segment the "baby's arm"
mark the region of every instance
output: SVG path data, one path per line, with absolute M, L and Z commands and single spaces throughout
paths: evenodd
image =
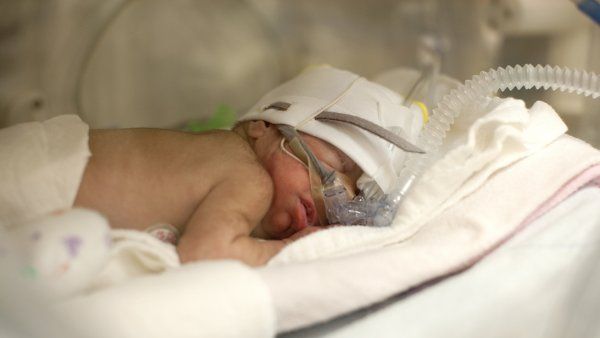
M 277 240 L 260 240 L 249 236 L 252 230 L 261 220 L 269 208 L 273 192 L 272 182 L 268 174 L 257 165 L 249 165 L 245 168 L 238 168 L 235 174 L 215 185 L 200 203 L 186 226 L 182 237 L 179 242 L 177 249 L 182 263 L 202 259 L 238 259 L 252 266 L 263 265 L 272 257 L 283 248 L 286 242 Z

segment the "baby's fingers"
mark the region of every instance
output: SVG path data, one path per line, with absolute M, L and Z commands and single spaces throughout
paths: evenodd
M 311 226 L 309 226 L 297 232 L 291 236 L 283 240 L 287 243 L 289 243 L 313 233 L 322 229 L 321 227 Z

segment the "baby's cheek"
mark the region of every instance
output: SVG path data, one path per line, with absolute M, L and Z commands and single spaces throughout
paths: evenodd
M 275 183 L 281 183 L 285 184 L 296 183 L 304 178 L 307 181 L 308 171 L 304 165 L 291 157 L 282 152 L 279 154 L 272 157 L 267 165 L 267 169 L 272 178 Z
M 278 184 L 286 186 L 295 185 L 305 176 L 307 175 L 307 170 L 301 165 L 297 163 L 293 163 L 293 165 L 289 165 L 283 166 L 278 170 L 274 172 L 272 177 L 275 184 Z
M 276 211 L 271 214 L 268 221 L 266 225 L 269 229 L 265 229 L 267 233 L 274 237 L 278 237 L 282 235 L 287 232 L 289 227 L 290 227 L 292 222 L 291 217 L 287 212 L 281 211 Z

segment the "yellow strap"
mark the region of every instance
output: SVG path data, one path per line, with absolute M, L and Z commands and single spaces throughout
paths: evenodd
M 423 125 L 425 125 L 429 120 L 429 113 L 427 107 L 423 102 L 419 101 L 413 101 L 412 103 L 418 106 L 420 109 L 422 113 L 423 121 Z

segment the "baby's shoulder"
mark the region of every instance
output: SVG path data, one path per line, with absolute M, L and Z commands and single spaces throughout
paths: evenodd
M 260 163 L 256 155 L 248 143 L 234 132 L 218 130 L 197 134 L 191 134 L 193 141 L 180 151 L 186 159 L 188 165 L 185 166 L 191 175 L 186 175 L 196 182 L 201 181 L 206 189 L 202 190 L 205 194 L 219 184 L 232 188 L 241 188 L 253 190 L 257 193 L 263 192 L 268 195 L 272 189 L 271 177 Z M 202 176 L 202 180 L 197 179 Z
M 234 132 L 222 130 L 217 131 L 210 132 L 210 137 L 212 140 L 211 147 L 217 157 L 221 157 L 228 162 L 235 162 L 239 164 L 254 164 L 259 162 L 251 146 L 247 142 Z
M 240 200 L 247 202 L 248 199 L 240 197 L 241 195 L 250 194 L 255 203 L 264 203 L 269 204 L 273 194 L 273 183 L 271 178 L 265 168 L 261 165 L 259 160 L 252 148 L 245 140 L 233 132 L 219 131 L 210 133 L 213 140 L 211 142 L 214 152 L 211 160 L 213 169 L 219 170 L 215 174 L 217 178 L 216 183 L 236 191 Z M 262 206 L 255 205 L 256 209 Z
M 209 134 L 212 139 L 210 146 L 214 160 L 218 162 L 220 167 L 227 171 L 230 175 L 232 170 L 240 175 L 264 176 L 268 174 L 260 163 L 258 158 L 250 145 L 236 133 L 228 131 L 216 131 Z
M 221 154 L 224 158 L 222 163 L 228 166 L 229 177 L 233 180 L 243 180 L 246 184 L 251 183 L 256 186 L 271 187 L 272 185 L 271 177 L 261 164 L 256 154 L 252 148 L 247 142 L 234 132 L 223 131 L 219 131 L 217 135 L 221 140 L 220 145 Z

